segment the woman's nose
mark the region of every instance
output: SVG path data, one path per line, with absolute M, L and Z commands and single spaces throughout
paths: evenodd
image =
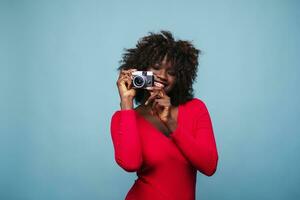
M 160 72 L 157 73 L 158 78 L 164 79 L 165 81 L 166 77 L 166 70 L 162 69 L 158 71 Z

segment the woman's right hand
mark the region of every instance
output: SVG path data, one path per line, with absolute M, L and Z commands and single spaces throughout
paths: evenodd
M 128 100 L 133 100 L 136 94 L 136 90 L 133 88 L 132 87 L 132 73 L 133 71 L 137 71 L 137 69 L 132 69 L 126 70 L 122 69 L 120 72 L 119 77 L 117 81 L 117 84 L 119 93 L 121 100 L 121 101 Z

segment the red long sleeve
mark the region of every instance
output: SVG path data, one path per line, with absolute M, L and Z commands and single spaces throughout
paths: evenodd
M 135 111 L 133 109 L 129 110 L 122 110 L 115 112 L 112 117 L 111 124 L 111 134 L 115 152 L 115 159 L 119 166 L 125 170 L 129 172 L 133 172 L 138 170 L 142 163 L 142 157 L 141 144 L 137 128 Z
M 129 110 L 119 110 L 114 113 L 111 120 L 111 135 L 113 143 L 115 155 L 115 160 L 120 167 L 129 172 L 135 171 L 138 177 L 126 196 L 125 200 L 151 200 L 155 199 L 160 200 L 195 200 L 196 177 L 197 171 L 209 176 L 213 175 L 217 169 L 218 155 L 211 119 L 208 111 L 203 101 L 199 99 L 195 98 L 186 103 L 178 106 L 178 118 L 176 130 L 168 137 L 161 132 L 151 123 L 133 109 Z
M 190 118 L 179 118 L 178 126 L 175 131 L 171 135 L 171 137 L 183 153 L 195 168 L 204 174 L 210 176 L 214 174 L 216 170 L 218 161 L 218 154 L 215 140 L 213 130 L 211 119 L 208 111 L 204 102 L 198 99 L 194 99 L 191 106 L 193 110 L 190 110 Z M 194 126 L 192 127 L 186 126 L 188 120 L 194 120 Z

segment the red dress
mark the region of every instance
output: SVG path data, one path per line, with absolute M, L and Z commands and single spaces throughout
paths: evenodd
M 178 110 L 177 129 L 168 137 L 161 132 L 153 125 L 133 109 L 127 110 L 119 110 L 114 113 L 111 120 L 111 133 L 114 149 L 115 160 L 119 166 L 128 172 L 136 172 L 138 177 L 127 194 L 125 200 L 195 200 L 196 176 L 197 170 L 208 176 L 213 175 L 217 169 L 218 155 L 212 124 L 209 113 L 204 102 L 198 98 L 194 98 L 186 103 L 179 105 Z

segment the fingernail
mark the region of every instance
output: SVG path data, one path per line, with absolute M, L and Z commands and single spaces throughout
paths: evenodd
M 145 104 L 146 106 L 148 103 L 148 101 L 146 101 Z

